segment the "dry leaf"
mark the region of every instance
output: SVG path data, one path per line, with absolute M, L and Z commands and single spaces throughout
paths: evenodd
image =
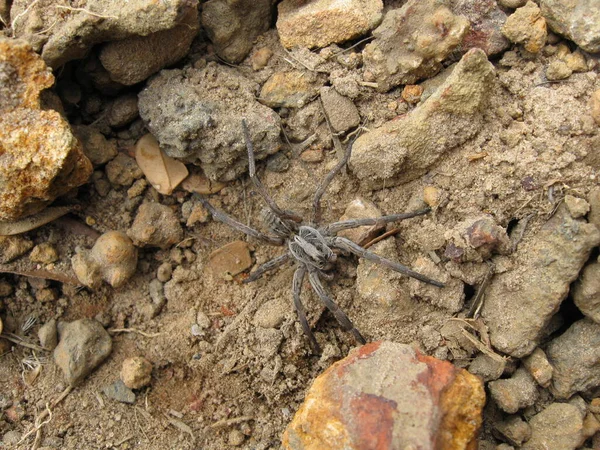
M 174 189 L 188 176 L 188 170 L 184 164 L 168 156 L 161 150 L 157 141 L 151 134 L 146 134 L 136 143 L 135 150 L 135 157 L 138 165 L 152 186 L 160 193 L 166 195 L 171 194 Z
M 0 222 L 0 235 L 7 236 L 21 234 L 37 228 L 50 222 L 66 214 L 74 209 L 74 206 L 60 206 L 56 207 L 49 207 L 34 215 L 16 221 L 8 222 Z

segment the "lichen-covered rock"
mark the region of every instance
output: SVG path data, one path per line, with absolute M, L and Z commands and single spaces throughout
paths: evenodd
M 576 322 L 564 333 L 552 341 L 547 348 L 548 359 L 554 370 L 551 388 L 552 393 L 559 399 L 566 399 L 578 392 L 582 392 L 600 386 L 600 325 L 586 318 Z
M 413 84 L 418 80 L 432 76 L 441 70 L 443 61 L 461 42 L 469 28 L 469 22 L 466 18 L 456 15 L 447 7 L 432 0 L 411 0 L 399 9 L 394 9 L 387 12 L 380 26 L 373 31 L 374 41 L 365 46 L 363 53 L 365 69 L 373 74 L 378 86 L 378 91 L 385 92 L 394 87 L 403 84 Z
M 299 47 L 324 47 L 333 43 L 339 43 L 356 38 L 366 33 L 379 24 L 382 14 L 383 4 L 382 0 L 352 0 L 341 2 L 334 0 L 317 0 L 306 2 L 295 0 L 283 0 L 278 6 L 277 28 L 281 42 L 286 48 Z
M 489 328 L 492 345 L 499 350 L 516 357 L 526 356 L 533 351 L 551 319 L 568 293 L 570 284 L 576 279 L 592 248 L 600 244 L 600 231 L 594 226 L 581 219 L 573 219 L 564 206 L 561 206 L 553 217 L 535 235 L 524 238 L 514 255 L 514 260 L 519 262 L 514 269 L 495 276 L 486 290 L 486 299 L 481 312 Z
M 53 84 L 54 78 L 44 63 L 24 41 L 0 38 L 0 220 L 13 220 L 36 213 L 57 197 L 86 182 L 92 171 L 92 165 L 83 153 L 81 144 L 72 133 L 67 121 L 56 111 L 40 109 L 40 92 Z
M 164 70 L 150 81 L 148 85 L 139 95 L 140 115 L 151 132 L 159 142 L 162 150 L 169 156 L 200 165 L 210 180 L 228 181 L 234 179 L 247 170 L 247 154 L 242 131 L 241 119 L 246 118 L 257 161 L 280 149 L 280 118 L 274 111 L 256 101 L 255 96 L 258 86 L 227 66 L 209 64 L 205 69 Z
M 445 82 L 424 102 L 410 113 L 388 122 L 381 127 L 359 137 L 354 144 L 350 164 L 352 171 L 366 187 L 372 189 L 384 186 L 393 186 L 413 180 L 424 174 L 445 152 L 456 147 L 475 135 L 483 125 L 481 112 L 492 83 L 494 70 L 483 51 L 478 49 L 473 49 L 466 53 Z
M 526 5 L 516 10 L 508 19 L 502 29 L 503 32 L 511 42 L 518 44 L 522 44 L 526 51 L 533 53 L 538 53 L 545 44 L 547 35 L 546 23 L 537 4 L 530 0 Z
M 71 60 L 83 58 L 95 44 L 113 40 L 119 40 L 135 36 L 146 36 L 152 33 L 173 28 L 184 20 L 188 11 L 197 9 L 197 0 L 174 0 L 165 2 L 152 0 L 140 0 L 115 3 L 110 0 L 86 0 L 77 4 L 78 8 L 74 8 L 51 1 L 41 1 L 33 3 L 28 0 L 14 0 L 11 9 L 11 19 L 15 35 L 29 41 L 36 51 L 40 51 L 44 60 L 50 67 L 57 68 Z
M 202 8 L 202 24 L 214 46 L 217 54 L 225 60 L 231 63 L 240 63 L 250 51 L 257 36 L 268 30 L 272 19 L 273 8 L 271 0 L 245 0 L 232 2 L 225 0 L 210 0 L 203 3 Z
M 100 323 L 92 319 L 82 319 L 66 324 L 60 331 L 60 340 L 54 352 L 54 361 L 62 371 L 67 382 L 73 386 L 78 384 L 100 364 L 107 358 L 112 349 L 112 340 L 110 336 Z
M 112 80 L 127 86 L 135 84 L 144 80 L 161 69 L 170 66 L 184 57 L 189 51 L 191 44 L 199 29 L 198 13 L 196 8 L 190 8 L 176 25 L 172 28 L 156 32 L 146 36 L 136 36 L 121 40 L 110 42 L 104 45 L 99 54 L 99 58 L 103 66 L 108 72 Z
M 541 0 L 540 3 L 542 14 L 552 30 L 571 39 L 583 49 L 588 52 L 595 53 L 600 51 L 600 8 L 596 0 Z
M 375 342 L 354 350 L 344 359 L 334 364 L 315 380 L 307 394 L 304 402 L 283 435 L 283 447 L 288 450 L 313 450 L 331 448 L 354 450 L 369 448 L 434 448 L 457 449 L 474 448 L 481 421 L 481 411 L 485 401 L 485 395 L 481 381 L 473 375 L 446 362 L 421 354 L 409 346 L 390 342 Z
M 139 208 L 133 224 L 127 233 L 137 245 L 167 248 L 179 242 L 183 239 L 183 230 L 179 221 L 173 210 L 167 206 L 157 203 L 149 202 L 142 204 Z
M 122 232 L 110 231 L 100 236 L 91 250 L 78 253 L 72 258 L 72 267 L 79 281 L 86 286 L 98 288 L 103 280 L 116 288 L 121 286 L 135 273 L 137 265 L 137 251 L 130 238 Z

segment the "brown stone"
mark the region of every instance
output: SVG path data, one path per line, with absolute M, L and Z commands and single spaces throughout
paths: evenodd
M 140 357 L 135 357 L 127 358 L 123 363 L 121 373 L 121 379 L 126 386 L 131 389 L 138 389 L 148 385 L 151 381 L 152 365 L 146 358 Z
M 334 364 L 315 380 L 299 410 L 283 435 L 283 448 L 299 450 L 334 448 L 354 450 L 363 449 L 421 448 L 476 449 L 477 432 L 481 424 L 481 411 L 486 399 L 481 380 L 447 362 L 420 354 L 410 346 L 388 342 L 375 342 L 354 350 L 344 359 Z
M 213 274 L 223 278 L 227 278 L 238 274 L 252 266 L 252 260 L 249 251 L 249 247 L 247 243 L 243 241 L 234 241 L 212 252 L 209 256 L 209 260 L 208 265 Z
M 526 5 L 516 10 L 507 20 L 502 29 L 505 36 L 512 42 L 518 44 L 523 44 L 523 46 L 528 52 L 537 53 L 542 49 L 546 42 L 547 32 L 545 19 L 542 16 L 539 7 L 532 1 L 528 1 Z

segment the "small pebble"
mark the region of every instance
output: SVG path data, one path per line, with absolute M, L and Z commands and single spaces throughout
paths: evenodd
M 137 246 L 149 246 L 153 247 L 168 248 L 182 240 L 184 235 L 182 227 L 178 218 L 173 209 L 163 204 L 152 202 L 141 203 L 133 223 L 127 233 Z
M 597 125 L 600 126 L 600 88 L 592 93 L 590 98 L 589 105 L 591 111 L 591 115 Z
M 571 216 L 576 219 L 584 216 L 590 211 L 590 206 L 588 202 L 584 199 L 572 196 L 568 194 L 564 197 L 564 201 L 568 209 Z
M 108 398 L 124 403 L 131 404 L 135 403 L 136 396 L 134 392 L 125 385 L 123 381 L 119 379 L 115 382 L 109 385 L 104 387 L 102 391 Z
M 172 275 L 173 270 L 172 265 L 168 262 L 164 262 L 158 267 L 157 272 L 157 278 L 160 282 L 164 283 L 170 280 Z
M 543 350 L 538 347 L 533 351 L 531 355 L 524 359 L 523 364 L 524 366 L 529 372 L 539 385 L 545 388 L 548 387 L 552 379 L 553 369 L 548 360 Z
M 55 319 L 51 319 L 42 326 L 38 331 L 38 336 L 41 346 L 46 348 L 50 350 L 54 350 L 58 343 L 57 323 Z
M 556 60 L 551 62 L 548 66 L 546 70 L 546 78 L 550 81 L 555 81 L 567 79 L 572 75 L 572 71 L 564 61 L 560 60 Z
M 139 356 L 137 357 L 133 357 L 126 359 L 123 363 L 121 373 L 121 379 L 126 386 L 131 389 L 138 389 L 150 384 L 151 380 L 152 364 L 145 358 Z
M 415 104 L 419 102 L 423 93 L 423 88 L 419 85 L 406 85 L 403 90 L 401 95 L 404 100 L 410 104 Z
M 244 271 L 252 266 L 252 261 L 247 243 L 243 241 L 234 241 L 212 252 L 209 256 L 208 267 L 211 272 L 215 275 L 222 278 L 227 279 Z
M 143 173 L 134 159 L 122 153 L 120 153 L 107 164 L 105 169 L 107 177 L 111 184 L 119 186 L 131 186 L 135 181 L 143 176 Z
M 324 157 L 323 148 L 309 148 L 300 154 L 300 159 L 305 162 L 316 163 L 323 161 Z
M 234 429 L 229 432 L 228 439 L 228 444 L 232 446 L 240 446 L 244 443 L 245 439 L 245 438 L 244 434 L 240 431 L 236 429 Z
M 538 397 L 538 393 L 535 382 L 529 373 L 524 369 L 520 367 L 511 378 L 492 381 L 488 384 L 491 396 L 502 410 L 510 414 L 516 413 L 518 410 L 534 404 Z
M 45 242 L 35 246 L 30 253 L 29 258 L 32 262 L 35 262 L 45 264 L 49 264 L 54 262 L 58 260 L 58 253 L 54 246 L 49 243 Z
M 267 66 L 269 60 L 274 53 L 267 47 L 262 47 L 254 52 L 251 56 L 251 62 L 253 70 L 257 71 Z

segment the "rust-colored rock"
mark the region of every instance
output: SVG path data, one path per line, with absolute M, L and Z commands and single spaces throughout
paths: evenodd
M 56 111 L 40 109 L 40 92 L 53 84 L 54 77 L 39 56 L 25 42 L 0 38 L 0 220 L 15 220 L 38 212 L 57 197 L 86 182 L 92 171 L 92 165 L 83 153 L 81 144 L 72 133 L 67 121 Z
M 321 449 L 393 449 L 398 448 L 445 449 L 476 449 L 476 435 L 481 423 L 481 411 L 485 401 L 483 386 L 477 377 L 444 361 L 420 354 L 410 346 L 388 342 L 375 342 L 356 349 L 346 358 L 334 364 L 315 380 L 304 402 L 283 435 L 283 448 L 296 450 Z

